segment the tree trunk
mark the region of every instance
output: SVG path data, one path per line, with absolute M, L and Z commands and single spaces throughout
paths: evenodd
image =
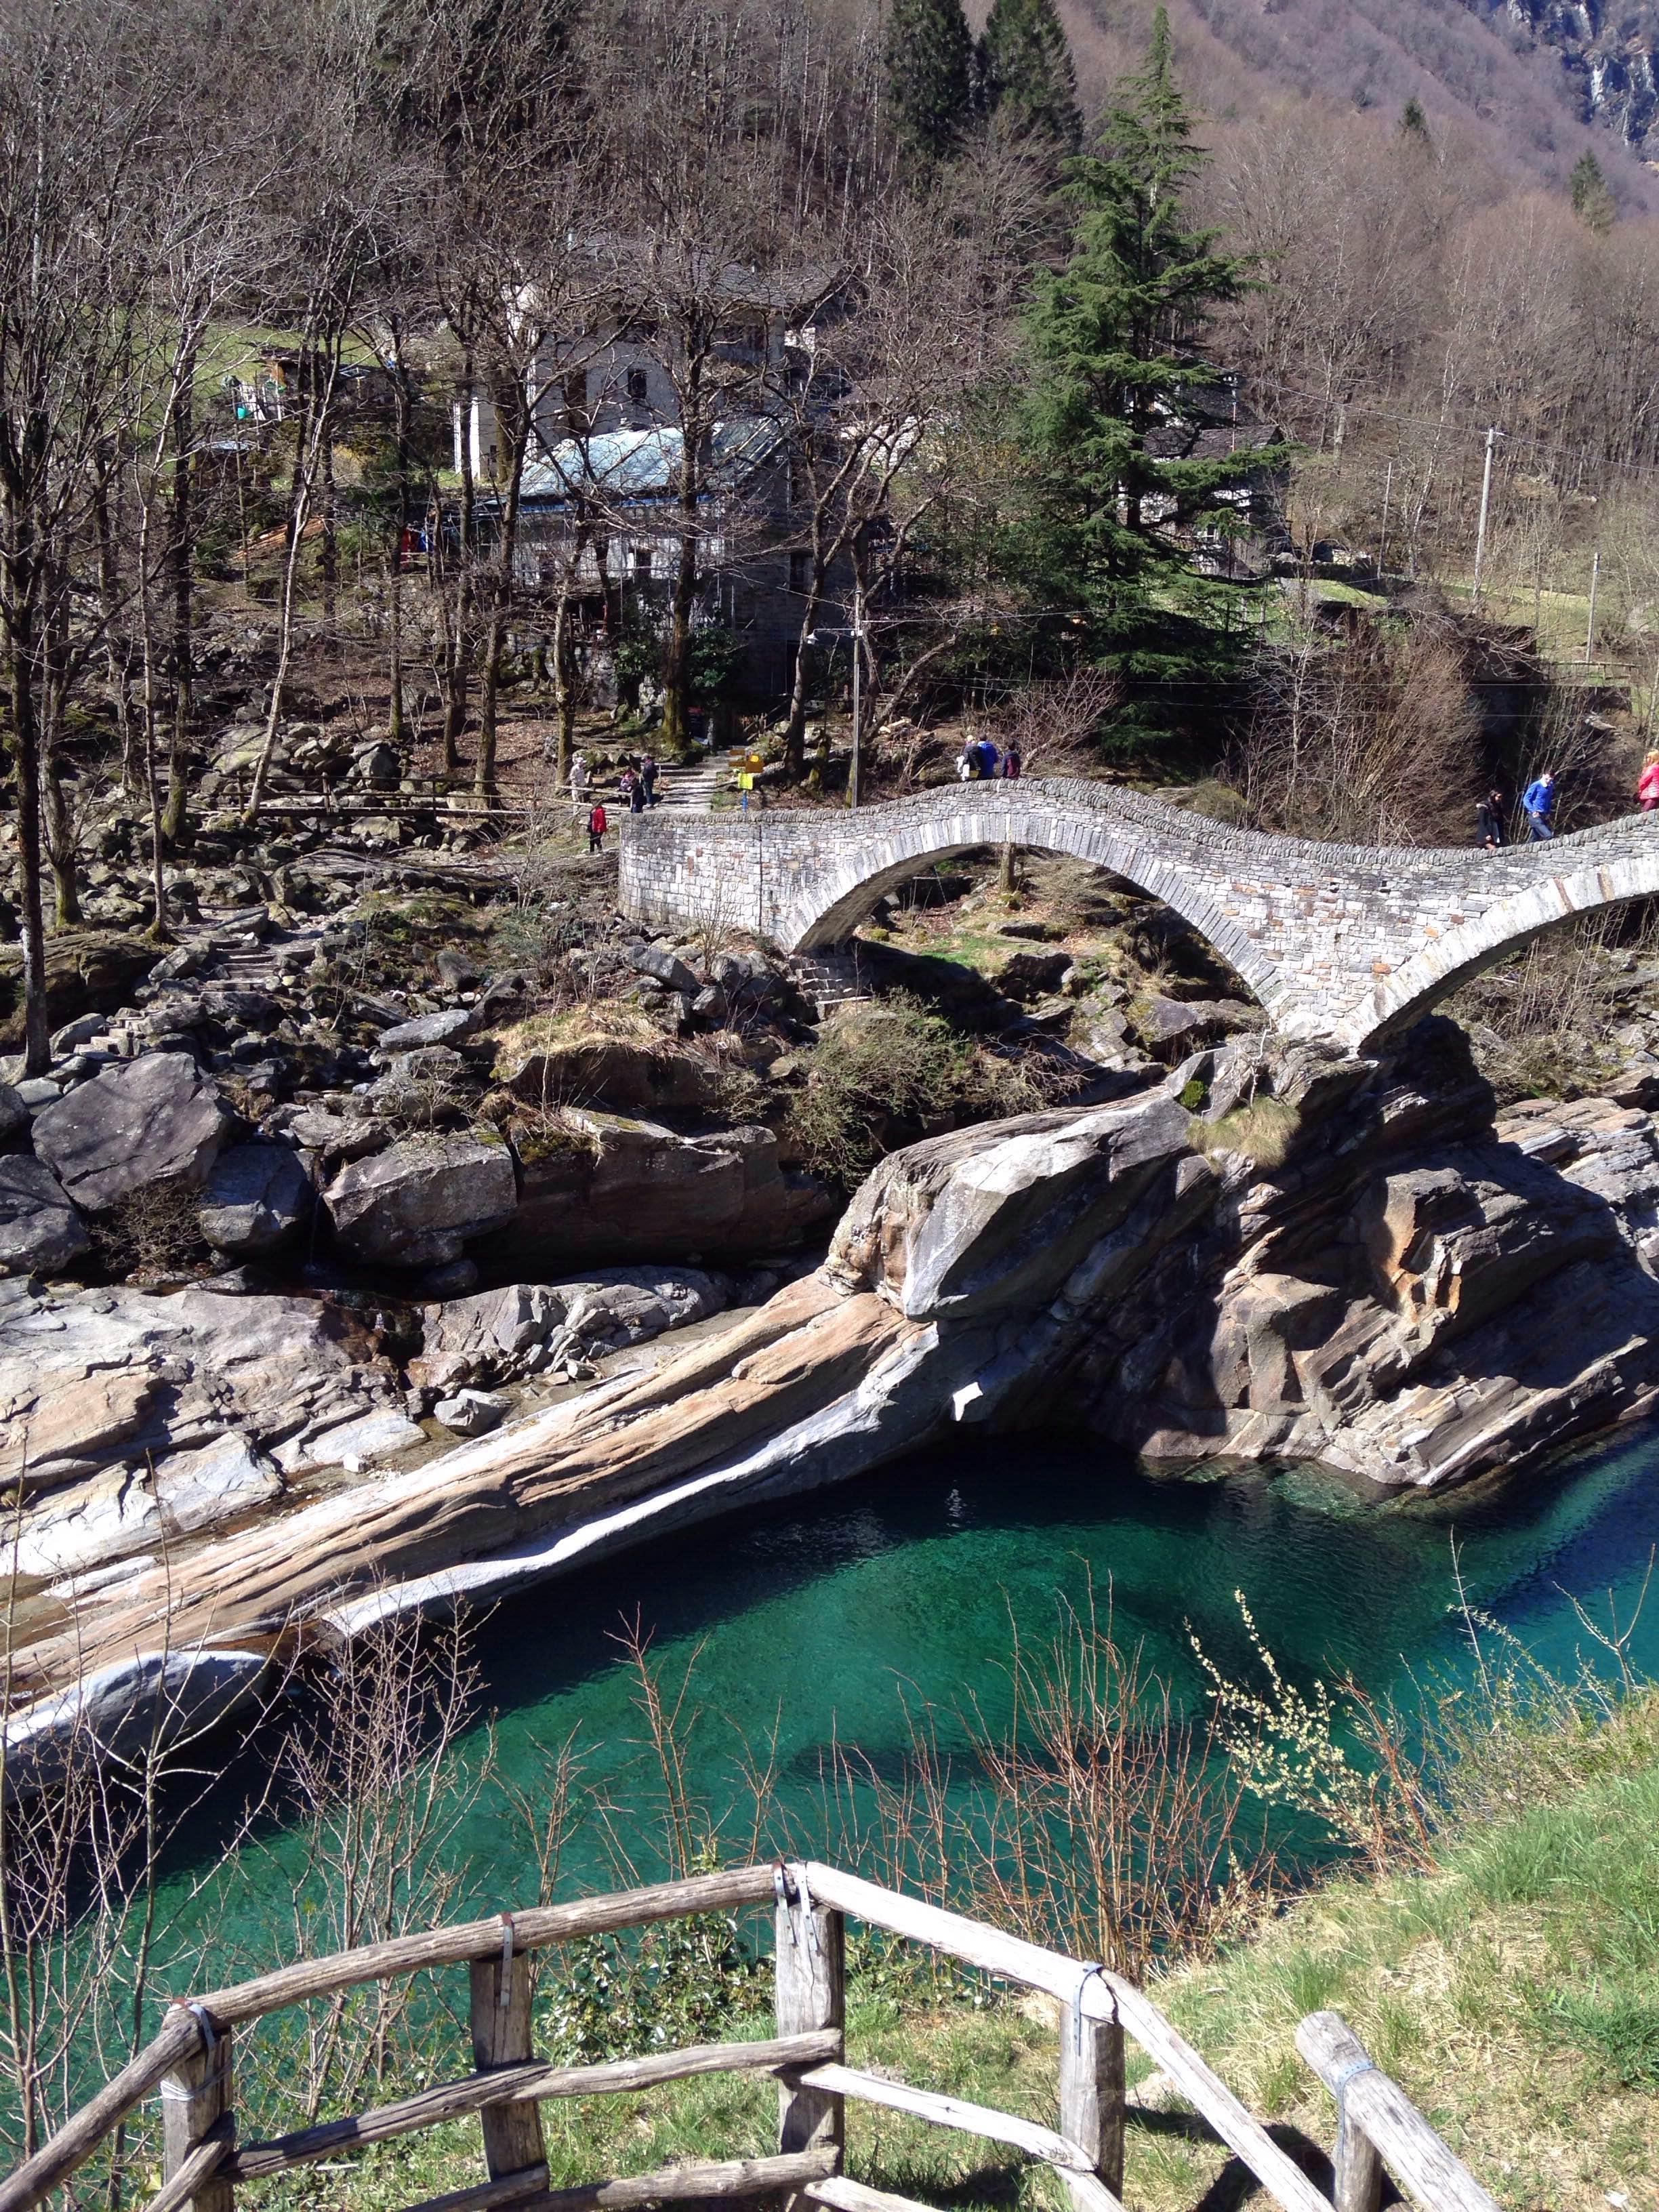
M 116 531 L 109 504 L 109 472 L 101 474 L 94 496 L 94 520 L 98 542 L 100 606 L 106 676 L 119 737 L 122 790 L 131 799 L 140 796 L 142 778 L 141 749 L 131 711 L 130 681 L 131 653 L 130 637 L 121 641 L 118 629 L 120 595 Z
M 50 1034 L 46 994 L 46 966 L 41 872 L 40 763 L 34 659 L 39 579 L 29 525 L 12 501 L 8 519 L 8 651 L 16 750 L 20 924 L 22 953 L 25 1026 L 24 1075 L 42 1075 L 50 1063 Z
M 323 433 L 320 473 L 321 484 L 320 514 L 322 526 L 319 552 L 319 571 L 322 587 L 326 651 L 338 651 L 337 634 L 338 566 L 337 506 L 334 465 L 334 447 L 331 427 L 325 422 Z
M 389 624 L 389 687 L 388 734 L 391 744 L 401 751 L 405 743 L 407 734 L 404 701 L 402 644 L 402 581 L 400 547 L 387 577 Z
M 816 544 L 805 606 L 803 612 L 795 656 L 793 680 L 783 741 L 783 769 L 787 780 L 799 782 L 805 769 L 805 732 L 808 685 L 808 635 L 815 627 L 823 588 L 823 573 Z
M 461 493 L 458 519 L 459 543 L 454 592 L 446 628 L 441 766 L 446 775 L 457 774 L 459 763 L 459 744 L 466 722 L 471 659 L 470 630 L 472 596 L 471 563 L 476 526 L 476 485 L 472 464 L 471 410 L 476 383 L 476 360 L 469 349 L 464 363 L 460 462 Z
M 68 598 L 62 575 L 53 576 L 53 608 L 48 619 L 41 738 L 41 755 L 46 848 L 54 884 L 54 927 L 60 932 L 79 927 L 83 920 L 79 902 L 76 824 L 62 775 L 62 741 L 69 687 Z
M 193 574 L 192 476 L 194 349 L 190 349 L 180 367 L 172 407 L 173 465 L 171 535 L 168 553 L 173 593 L 173 714 L 169 755 L 167 795 L 161 828 L 169 850 L 176 850 L 184 835 L 188 789 L 187 744 L 193 709 L 192 592 Z
M 514 592 L 517 533 L 521 503 L 522 479 L 531 428 L 531 408 L 524 375 L 518 376 L 509 390 L 501 386 L 495 394 L 499 449 L 502 430 L 510 424 L 510 438 L 507 443 L 505 484 L 497 468 L 498 532 L 480 712 L 480 738 L 474 782 L 475 794 L 483 799 L 495 796 L 499 683 Z
M 689 742 L 689 702 L 691 619 L 698 577 L 697 507 L 701 480 L 702 423 L 701 366 L 693 361 L 682 410 L 682 453 L 678 491 L 678 550 L 664 674 L 662 742 L 666 751 L 679 752 Z

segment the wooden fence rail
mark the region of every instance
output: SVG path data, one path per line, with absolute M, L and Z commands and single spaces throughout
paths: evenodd
M 1324 2195 L 1138 1987 L 1119 1976 L 824 1864 L 794 1862 L 742 1869 L 451 1926 L 286 1967 L 172 2007 L 156 2038 L 0 2187 L 0 2212 L 31 2212 L 88 2160 L 131 2111 L 159 2088 L 162 2098 L 163 2179 L 145 2212 L 234 2212 L 235 2192 L 319 2159 L 477 2114 L 486 2179 L 410 2212 L 480 2212 L 508 2205 L 549 2212 L 619 2212 L 700 2198 L 776 2199 L 795 2212 L 927 2212 L 844 2172 L 847 2101 L 865 2101 L 1016 2148 L 1052 2167 L 1079 2212 L 1122 2212 L 1126 2032 L 1154 2059 L 1217 2136 L 1285 2212 L 1380 2212 L 1386 2172 L 1428 2212 L 1498 2212 L 1493 2201 L 1334 2013 L 1313 2014 L 1297 2029 L 1298 2049 L 1338 2101 L 1333 2197 Z M 774 1906 L 775 2036 L 765 2040 L 702 2045 L 595 2065 L 560 2068 L 537 2058 L 532 2044 L 532 1954 L 556 1943 L 692 1915 L 767 1905 Z M 848 1916 L 1059 2000 L 1058 2130 L 846 2064 L 844 1929 Z M 263 2142 L 236 2142 L 234 2063 L 236 2028 L 271 2013 L 390 1977 L 466 1964 L 475 2071 L 397 2101 Z M 630 2093 L 722 2071 L 773 2075 L 779 2085 L 778 2153 L 766 2158 L 696 2163 L 565 2189 L 550 2188 L 539 2107 L 551 2099 Z

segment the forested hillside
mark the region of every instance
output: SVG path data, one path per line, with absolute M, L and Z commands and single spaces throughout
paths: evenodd
M 1561 185 L 1587 149 L 1606 163 L 1621 202 L 1632 208 L 1659 204 L 1642 158 L 1654 112 L 1651 55 L 1656 43 L 1655 10 L 1641 6 L 1611 11 L 1600 5 L 1571 8 L 1525 0 L 1175 0 L 1170 15 L 1195 94 L 1214 114 L 1256 114 L 1287 94 L 1328 102 L 1336 112 L 1397 113 L 1415 98 L 1438 132 L 1515 175 Z M 1066 11 L 1085 88 L 1097 91 L 1124 63 L 1150 21 L 1151 0 L 1070 0 Z

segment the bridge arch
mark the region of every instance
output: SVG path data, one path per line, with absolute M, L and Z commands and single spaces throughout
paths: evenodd
M 1584 915 L 1659 894 L 1659 838 L 1649 838 L 1646 848 L 1540 878 L 1434 936 L 1395 972 L 1379 982 L 1347 1022 L 1336 1025 L 1336 1039 L 1361 1053 L 1417 1018 L 1462 985 L 1558 927 Z M 1519 849 L 1565 859 L 1557 843 Z
M 1284 991 L 1280 970 L 1223 909 L 1210 885 L 1092 812 L 1074 813 L 1062 807 L 991 812 L 969 802 L 958 811 L 937 813 L 895 825 L 862 847 L 842 848 L 812 876 L 780 917 L 779 939 L 790 951 L 813 951 L 842 944 L 886 894 L 935 864 L 1006 842 L 1029 852 L 1078 860 L 1126 881 L 1178 914 L 1235 972 L 1270 1015 Z

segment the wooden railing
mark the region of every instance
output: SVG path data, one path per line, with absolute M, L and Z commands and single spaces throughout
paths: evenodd
M 494 2206 L 605 2212 L 702 2198 L 808 2200 L 837 2212 L 923 2212 L 908 2200 L 867 2185 L 844 2172 L 846 2100 L 869 2102 L 1015 2148 L 1055 2168 L 1077 2212 L 1121 2212 L 1126 2111 L 1124 2036 L 1131 2035 L 1285 2212 L 1333 2212 L 1333 2203 L 1251 2115 L 1140 1989 L 1121 1977 L 823 1864 L 790 1861 L 467 1923 L 297 1964 L 172 2006 L 158 2035 L 41 2149 L 0 2184 L 0 2212 L 27 2212 L 67 2180 L 139 2104 L 159 2089 L 162 2102 L 163 2183 L 146 2212 L 233 2212 L 235 2189 L 331 2156 L 477 2113 L 487 2179 L 410 2211 L 478 2212 Z M 531 1954 L 571 1939 L 770 1903 L 775 1911 L 775 2035 L 769 2040 L 710 2045 L 594 2065 L 559 2068 L 538 2060 L 532 2050 Z M 868 2073 L 845 2063 L 844 1921 L 849 1917 L 1059 2000 L 1059 2129 Z M 463 1963 L 470 1967 L 473 2073 L 394 2102 L 264 2142 L 237 2142 L 234 2097 L 234 2031 L 265 2015 L 366 1983 Z M 552 2099 L 641 2090 L 727 2070 L 772 2075 L 779 2084 L 778 2149 L 773 2156 L 698 2163 L 550 2190 L 539 2106 Z M 1334 2013 L 1316 2013 L 1297 2028 L 1297 2046 L 1338 2101 L 1334 2212 L 1377 2212 L 1386 2170 L 1429 2212 L 1498 2212 L 1494 2203 Z

